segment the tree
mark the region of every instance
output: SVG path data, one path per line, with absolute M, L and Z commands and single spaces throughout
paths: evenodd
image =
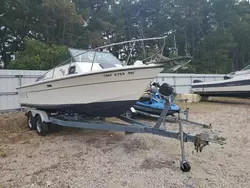
M 74 46 L 76 41 L 77 41 L 77 36 L 74 34 L 76 33 L 75 29 L 77 25 L 82 27 L 83 29 L 85 23 L 83 18 L 81 17 L 83 16 L 78 15 L 75 8 L 75 4 L 70 1 L 72 0 L 43 0 L 41 7 L 40 13 L 38 15 L 38 20 L 37 27 L 40 31 L 46 43 L 53 44 L 61 44 L 65 45 Z M 39 32 L 38 29 L 37 32 Z
M 49 45 L 34 39 L 26 38 L 24 40 L 24 50 L 16 54 L 16 59 L 10 62 L 8 66 L 9 69 L 20 69 L 33 70 L 31 69 L 38 70 L 47 70 L 57 65 L 62 62 L 62 61 L 67 59 L 68 56 L 67 51 L 67 47 L 59 45 L 54 45 L 56 44 Z
M 26 36 L 43 41 L 48 44 L 58 44 L 62 45 L 75 46 L 78 39 L 77 35 L 84 30 L 84 21 L 82 17 L 77 14 L 74 3 L 69 0 L 5 0 L 4 2 L 0 2 L 5 6 L 1 6 L 2 10 L 0 16 L 0 54 L 1 58 L 4 63 L 4 68 L 8 67 L 8 64 L 12 59 L 16 52 L 23 50 L 23 40 Z
M 22 38 L 26 33 L 20 28 L 22 24 L 23 26 L 21 27 L 25 27 L 25 23 L 23 18 L 23 14 L 20 10 L 24 9 L 23 4 L 17 0 L 4 0 L 6 1 L 1 1 L 2 5 L 0 7 L 1 7 L 0 14 L 0 56 L 5 68 L 7 67 L 9 62 L 11 61 L 14 54 L 18 51 L 22 49 Z
M 97 0 L 6 0 L 1 2 L 4 6 L 0 6 L 0 56 L 6 68 L 15 55 L 17 54 L 14 62 L 23 57 L 19 55 L 24 49 L 24 44 L 23 39 L 26 37 L 40 41 L 51 48 L 52 45 L 80 48 L 93 48 L 103 45 L 138 38 L 143 38 L 167 35 L 166 45 L 164 55 L 170 57 L 180 55 L 189 55 L 193 56 L 193 60 L 185 71 L 197 73 L 225 73 L 242 68 L 250 62 L 250 39 L 249 35 L 250 27 L 250 7 L 247 1 L 227 0 L 153 0 L 107 0 L 103 1 Z M 136 59 L 142 59 L 156 51 L 162 44 L 154 41 L 149 42 L 141 42 L 134 46 L 131 44 L 121 45 L 108 49 L 114 54 L 122 60 L 126 61 L 132 48 L 132 59 L 131 63 Z M 33 59 L 38 51 L 30 49 Z

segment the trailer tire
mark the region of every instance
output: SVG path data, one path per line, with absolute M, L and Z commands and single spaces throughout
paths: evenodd
M 38 135 L 42 136 L 46 136 L 48 132 L 49 128 L 48 129 L 48 124 L 42 121 L 42 119 L 40 115 L 36 115 L 35 120 L 36 124 L 36 128 Z
M 29 113 L 28 111 L 27 120 L 28 128 L 31 130 L 35 130 L 36 128 L 35 119 L 30 111 Z
M 131 119 L 134 118 L 134 114 L 133 113 L 130 109 L 126 111 L 125 115 L 126 117 Z
M 180 167 L 183 172 L 189 172 L 191 169 L 191 165 L 187 162 L 183 162 Z

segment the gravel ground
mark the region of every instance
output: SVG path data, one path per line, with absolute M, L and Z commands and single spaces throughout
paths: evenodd
M 201 188 L 210 187 L 241 188 L 250 186 L 250 149 L 249 145 L 250 141 L 249 134 L 250 136 L 250 115 L 249 117 L 250 103 L 241 105 L 238 101 L 232 104 L 225 101 L 221 103 L 210 102 L 194 104 L 190 104 L 190 119 L 205 123 L 212 123 L 213 127 L 213 133 L 219 134 L 226 138 L 226 145 L 211 144 L 204 149 L 202 153 L 198 153 L 194 152 L 193 143 L 185 143 L 187 158 L 193 168 L 188 173 L 184 173 L 179 169 L 180 151 L 179 141 L 149 134 L 140 134 L 124 135 L 124 133 L 120 133 L 109 131 L 99 131 L 65 128 L 59 131 L 52 133 L 45 137 L 38 136 L 35 131 L 29 131 L 26 125 L 26 118 L 23 113 L 15 113 L 0 115 L 0 188 L 11 187 L 82 187 L 108 187 L 112 188 L 125 187 L 137 188 L 144 187 Z M 199 128 L 185 127 L 185 131 L 195 133 L 203 130 Z M 176 124 L 170 124 L 169 129 L 177 129 Z M 152 124 L 152 119 L 143 119 L 148 122 Z

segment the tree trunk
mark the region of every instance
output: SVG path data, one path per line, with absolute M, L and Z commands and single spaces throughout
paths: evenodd
M 194 56 L 194 48 L 195 50 L 194 45 L 194 28 L 192 23 L 192 56 Z
M 241 67 L 242 69 L 245 65 L 245 58 L 244 53 L 245 55 L 244 51 L 244 47 L 242 50 L 242 63 Z
M 8 65 L 10 61 L 10 55 L 5 54 L 7 53 L 2 53 L 2 58 L 4 65 L 4 67 L 2 68 L 7 69 Z
M 239 62 L 238 64 L 239 58 L 239 47 L 237 47 L 236 54 L 236 60 L 235 64 L 236 62 L 235 66 L 235 70 L 239 69 L 238 68 L 238 66 Z
M 231 66 L 231 71 L 234 71 L 234 67 L 235 59 L 235 51 L 233 51 L 233 60 Z
M 65 29 L 66 25 L 64 21 L 63 23 L 63 27 L 62 36 L 62 44 L 64 44 L 65 38 Z
M 188 55 L 188 47 L 187 34 L 187 29 L 185 29 L 185 55 Z
M 247 63 L 249 66 L 250 62 L 250 58 L 249 60 L 250 55 L 249 57 L 249 52 L 247 52 Z

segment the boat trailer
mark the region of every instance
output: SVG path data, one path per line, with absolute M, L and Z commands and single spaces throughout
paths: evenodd
M 162 123 L 166 124 L 166 115 L 169 109 L 169 103 L 167 103 L 165 108 L 162 112 L 154 126 L 148 125 L 127 117 L 124 114 L 117 118 L 129 124 L 115 123 L 111 123 L 101 119 L 85 117 L 77 114 L 71 114 L 61 113 L 53 114 L 42 110 L 36 109 L 28 109 L 26 114 L 27 118 L 28 127 L 32 130 L 36 130 L 39 136 L 46 136 L 49 131 L 49 127 L 54 124 L 69 127 L 90 129 L 120 131 L 127 133 L 147 133 L 161 136 L 176 139 L 180 141 L 181 150 L 181 154 L 180 169 L 184 172 L 188 172 L 191 168 L 190 164 L 186 160 L 185 155 L 184 142 L 193 142 L 196 151 L 201 152 L 203 148 L 211 142 L 221 144 L 221 145 L 225 143 L 225 138 L 212 138 L 207 134 L 203 133 L 194 135 L 186 134 L 183 130 L 183 122 L 179 117 L 176 121 L 179 126 L 179 131 L 176 132 L 160 128 Z M 211 128 L 211 125 L 205 126 L 203 124 L 192 122 L 185 120 L 188 122 L 195 125 L 199 125 L 207 128 Z

